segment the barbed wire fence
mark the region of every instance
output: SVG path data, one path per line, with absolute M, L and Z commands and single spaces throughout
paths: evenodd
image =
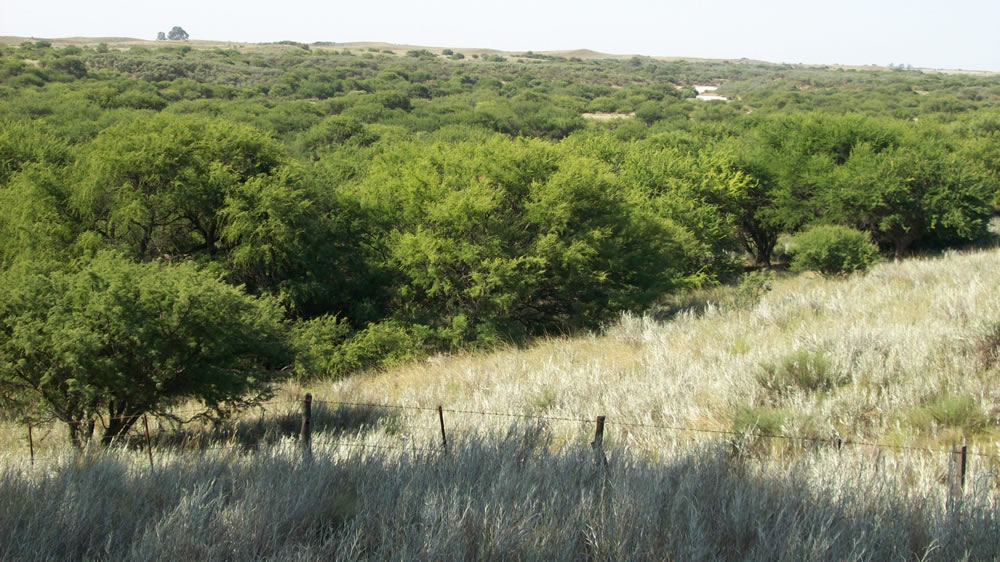
M 882 451 L 893 451 L 947 456 L 949 497 L 960 497 L 964 490 L 968 472 L 968 458 L 976 457 L 1000 461 L 999 454 L 972 451 L 967 444 L 955 445 L 949 449 L 886 444 L 863 440 L 834 437 L 801 436 L 774 434 L 751 429 L 746 431 L 700 428 L 683 425 L 647 423 L 613 420 L 602 414 L 594 417 L 578 417 L 451 408 L 385 403 L 314 399 L 308 392 L 303 399 L 272 402 L 260 405 L 262 421 L 264 409 L 268 407 L 297 405 L 299 409 L 298 443 L 305 461 L 311 461 L 313 457 L 312 422 L 312 404 L 335 406 L 339 411 L 352 409 L 413 411 L 434 414 L 436 424 L 428 425 L 396 424 L 398 428 L 440 432 L 440 447 L 408 445 L 374 444 L 340 438 L 324 439 L 315 443 L 320 445 L 386 451 L 403 451 L 440 454 L 449 453 L 448 432 L 445 422 L 445 415 L 476 416 L 547 422 L 574 423 L 594 427 L 594 438 L 590 444 L 597 464 L 607 467 L 609 463 L 604 451 L 605 430 L 609 426 L 631 430 L 680 432 L 727 438 L 733 444 L 752 439 L 779 440 L 810 443 L 817 447 L 825 445 L 840 450 L 846 447 L 867 447 Z M 155 470 L 154 455 L 147 414 L 127 417 L 134 423 L 142 420 L 143 442 L 151 470 Z M 35 426 L 28 423 L 27 434 L 32 468 L 37 460 L 59 458 L 54 456 L 36 456 L 34 433 Z M 193 419 L 204 413 L 204 409 L 188 409 L 155 414 L 174 419 L 183 414 L 194 414 Z M 197 451 L 243 449 L 241 445 L 231 443 L 197 447 Z

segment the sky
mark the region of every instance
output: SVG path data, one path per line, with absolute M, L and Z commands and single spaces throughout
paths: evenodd
M 45 38 L 76 37 L 130 37 L 154 40 L 157 33 L 180 25 L 195 39 L 241 42 L 270 42 L 279 40 L 348 42 L 367 41 L 450 48 L 490 48 L 508 51 L 537 51 L 590 49 L 605 53 L 710 58 L 745 58 L 780 63 L 868 65 L 909 64 L 913 67 L 1000 71 L 1000 0 L 943 1 L 915 0 L 849 0 L 816 2 L 811 0 L 701 0 L 671 1 L 629 0 L 512 0 L 484 3 L 471 0 L 354 0 L 350 2 L 301 0 L 170 0 L 153 3 L 118 0 L 0 0 L 0 35 Z

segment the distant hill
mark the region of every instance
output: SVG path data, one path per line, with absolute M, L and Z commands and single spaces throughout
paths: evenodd
M 14 36 L 0 36 L 0 45 L 18 45 L 27 41 L 48 40 L 56 47 L 73 45 L 80 47 L 94 47 L 102 43 L 112 48 L 124 49 L 134 46 L 154 47 L 175 44 L 189 45 L 193 48 L 234 48 L 242 50 L 267 50 L 287 48 L 294 48 L 294 42 L 250 43 L 246 42 L 193 39 L 182 41 L 162 41 L 123 37 L 83 37 L 45 38 Z M 402 55 L 411 50 L 426 49 L 439 55 L 445 48 L 468 55 L 498 55 L 517 58 L 526 51 L 510 51 L 481 47 L 452 47 L 399 44 L 383 42 L 345 42 L 321 41 L 323 42 L 304 43 L 315 49 L 376 49 Z M 743 58 L 737 59 L 716 59 L 692 56 L 621 54 L 604 53 L 584 48 L 572 50 L 535 51 L 534 54 L 567 58 L 592 59 L 624 59 L 638 56 L 663 61 L 675 61 L 682 60 L 704 62 L 712 61 L 739 62 L 751 64 L 781 64 L 774 62 Z M 820 67 L 854 69 L 885 70 L 889 67 L 873 65 L 860 66 L 847 65 L 794 64 L 798 67 Z M 957 69 L 914 68 L 921 71 L 981 75 L 992 75 L 998 72 Z

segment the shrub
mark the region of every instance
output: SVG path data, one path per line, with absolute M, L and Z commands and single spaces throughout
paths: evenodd
M 783 429 L 792 417 L 790 413 L 783 409 L 777 409 L 765 407 L 753 407 L 743 406 L 736 409 L 732 415 L 732 430 L 737 433 L 757 433 L 769 436 L 783 435 Z
M 361 122 L 351 118 L 337 115 L 333 115 L 325 118 L 324 120 L 298 135 L 296 145 L 300 153 L 315 158 L 322 150 L 332 150 L 346 144 L 361 146 L 366 146 L 377 140 L 376 136 L 370 133 Z
M 378 367 L 387 368 L 401 365 L 415 360 L 426 354 L 425 345 L 432 337 L 431 331 L 425 326 L 391 320 L 371 324 L 350 338 L 345 344 L 341 352 L 345 367 L 350 371 L 354 371 Z
M 774 272 L 766 269 L 762 269 L 749 272 L 742 276 L 735 296 L 735 305 L 739 308 L 748 308 L 757 304 L 765 294 L 772 290 L 774 278 Z
M 347 320 L 333 315 L 327 315 L 300 323 L 293 332 L 293 338 L 296 356 L 295 363 L 296 376 L 301 380 L 317 377 L 335 379 L 366 369 L 392 367 L 414 360 L 425 354 L 426 343 L 431 337 L 431 331 L 423 326 L 390 320 L 371 324 L 357 332 L 353 332 Z
M 827 276 L 846 274 L 857 271 L 864 271 L 879 260 L 878 248 L 871 242 L 868 234 L 846 227 L 835 225 L 821 225 L 812 228 L 796 236 L 791 265 L 792 271 L 817 271 Z
M 771 394 L 783 396 L 797 389 L 809 392 L 823 391 L 827 393 L 849 382 L 847 377 L 837 372 L 829 360 L 822 351 L 813 351 L 802 349 L 789 354 L 776 363 L 767 362 L 762 364 L 757 379 L 760 385 Z
M 911 411 L 909 415 L 909 422 L 917 428 L 926 429 L 934 425 L 955 428 L 960 428 L 970 433 L 975 433 L 983 429 L 987 425 L 988 420 L 979 401 L 974 396 L 945 393 L 934 397 L 928 400 L 921 406 Z
M 979 338 L 976 344 L 976 350 L 985 368 L 990 369 L 1000 366 L 1000 323 L 995 323 L 987 328 L 986 333 Z
M 473 140 L 447 145 L 401 144 L 375 161 L 357 191 L 363 210 L 380 219 L 391 234 L 380 240 L 375 254 L 387 257 L 383 267 L 398 272 L 399 281 L 393 290 L 399 317 L 446 332 L 438 335 L 455 344 L 472 342 L 487 343 L 521 340 L 524 336 L 596 327 L 625 310 L 643 310 L 663 294 L 688 284 L 687 276 L 698 274 L 688 258 L 695 243 L 689 232 L 629 198 L 613 174 L 601 162 L 577 156 L 565 156 L 540 141 L 517 141 L 496 137 L 485 142 Z

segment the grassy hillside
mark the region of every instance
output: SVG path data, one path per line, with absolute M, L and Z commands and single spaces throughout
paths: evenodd
M 997 380 L 1000 306 L 1000 251 L 986 250 L 878 265 L 866 275 L 837 280 L 803 275 L 778 279 L 770 291 L 726 289 L 694 296 L 645 317 L 625 316 L 603 334 L 580 338 L 552 338 L 528 349 L 446 356 L 387 372 L 282 389 L 270 407 L 226 427 L 181 435 L 153 428 L 155 469 L 151 471 L 140 439 L 129 449 L 74 460 L 54 432 L 44 438 L 36 467 L 30 468 L 23 436 L 5 426 L 0 503 L 19 508 L 0 510 L 0 558 L 92 557 L 118 559 L 392 558 L 682 559 L 988 559 L 1000 556 L 998 495 L 1000 394 Z M 946 454 L 891 447 L 947 448 L 955 440 L 972 444 L 964 501 L 948 509 Z M 313 463 L 303 462 L 295 438 L 297 401 L 306 389 L 316 395 Z M 596 415 L 607 415 L 607 468 L 596 465 L 588 444 Z M 834 437 L 874 444 L 844 446 L 756 437 L 762 432 L 791 436 Z M 444 405 L 451 452 L 439 451 L 438 404 Z M 380 403 L 424 409 L 339 406 L 333 402 Z
M 320 398 L 359 402 L 376 402 L 563 417 L 607 416 L 610 423 L 661 424 L 711 430 L 745 429 L 753 419 L 770 431 L 795 436 L 852 438 L 898 445 L 942 446 L 966 439 L 983 452 L 997 452 L 1000 418 L 1000 384 L 997 380 L 1000 308 L 1000 255 L 995 250 L 881 264 L 866 275 L 843 280 L 807 274 L 778 280 L 756 303 L 747 302 L 750 291 L 736 289 L 689 297 L 671 320 L 626 315 L 603 335 L 570 339 L 555 338 L 526 350 L 508 350 L 485 356 L 440 357 L 407 368 L 310 388 Z M 664 439 L 690 438 L 686 435 L 615 431 L 612 438 L 624 446 L 656 450 Z M 458 425 L 496 424 L 480 418 L 460 416 L 451 422 Z

